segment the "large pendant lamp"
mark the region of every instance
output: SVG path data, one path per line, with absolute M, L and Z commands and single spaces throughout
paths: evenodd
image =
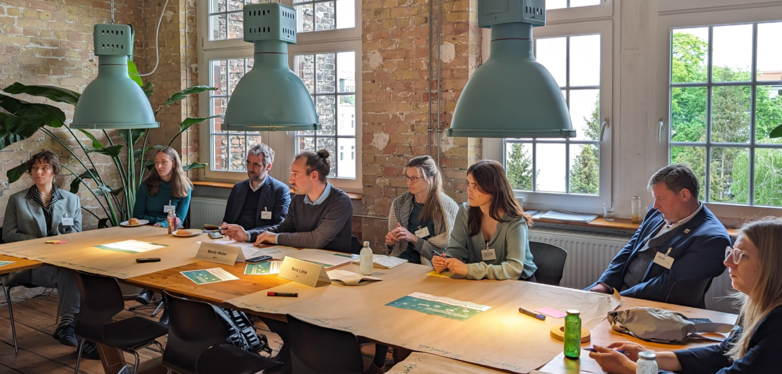
M 545 0 L 478 0 L 478 26 L 491 29 L 490 55 L 488 60 L 475 71 L 466 84 L 457 102 L 450 129 L 447 130 L 447 135 L 453 137 L 510 138 L 562 138 L 575 137 L 566 103 L 559 86 L 551 75 L 534 57 L 532 27 L 545 25 Z
M 244 41 L 254 43 L 254 63 L 252 69 L 243 76 L 234 90 L 229 100 L 224 118 L 224 127 L 229 131 L 294 131 L 317 130 L 321 128 L 313 101 L 303 81 L 288 68 L 288 43 L 296 44 L 296 12 L 293 8 L 277 3 L 249 4 L 243 7 Z
M 71 127 L 85 129 L 137 129 L 158 128 L 159 124 L 155 118 L 150 102 L 138 84 L 129 77 L 127 61 L 128 57 L 132 52 L 131 31 L 129 25 L 97 24 L 94 27 L 94 44 L 95 54 L 99 60 L 98 75 L 84 90 L 77 103 Z

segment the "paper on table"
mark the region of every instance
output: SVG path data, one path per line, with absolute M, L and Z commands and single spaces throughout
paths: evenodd
M 403 309 L 413 310 L 424 313 L 461 321 L 465 321 L 491 308 L 490 306 L 482 305 L 464 301 L 457 300 L 445 297 L 435 296 L 418 292 L 413 293 L 391 302 L 385 305 Z
M 124 241 L 99 245 L 96 246 L 97 248 L 115 251 L 127 252 L 132 253 L 141 253 L 153 250 L 163 248 L 168 245 L 151 243 L 134 240 L 127 240 Z
M 582 214 L 564 213 L 551 210 L 541 215 L 537 216 L 537 218 L 544 219 L 558 220 L 563 221 L 582 222 L 586 223 L 591 221 L 598 217 L 595 215 Z
M 377 266 L 383 268 L 390 269 L 400 265 L 404 263 L 409 262 L 405 259 L 384 255 L 373 255 L 373 263 Z
M 282 262 L 283 261 L 266 261 L 268 262 L 256 263 L 247 263 L 244 273 L 246 275 L 258 275 L 279 274 Z
M 314 249 L 304 249 L 292 254 L 287 254 L 288 257 L 292 257 L 301 260 L 311 262 L 325 267 L 323 268 L 329 268 L 345 264 L 351 262 L 352 257 L 346 257 L 342 254 Z
M 246 244 L 241 247 L 248 247 L 253 248 L 257 251 L 253 255 L 270 255 L 273 259 L 277 259 L 282 260 L 287 254 L 291 254 L 299 251 L 295 249 L 296 248 L 279 246 L 263 247 L 261 248 L 255 247 L 251 244 Z
M 535 310 L 537 312 L 557 319 L 566 317 L 568 315 L 565 313 L 551 308 L 545 307 L 544 308 L 540 308 Z
M 386 374 L 418 374 L 441 373 L 478 374 L 501 374 L 506 372 L 443 357 L 431 354 L 420 352 L 412 352 L 407 358 L 393 366 Z
M 231 244 L 238 243 L 234 240 L 226 239 L 220 239 L 213 241 L 213 243 L 218 244 Z
M 378 277 L 366 276 L 357 273 L 344 270 L 332 270 L 327 273 L 332 282 L 338 282 L 345 285 L 350 286 L 354 286 L 368 283 L 371 281 L 381 281 L 382 279 Z
M 0 261 L 0 267 L 12 264 L 16 262 L 17 261 Z
M 212 283 L 234 280 L 240 279 L 221 268 L 213 268 L 211 269 L 186 271 L 180 273 L 198 285 Z

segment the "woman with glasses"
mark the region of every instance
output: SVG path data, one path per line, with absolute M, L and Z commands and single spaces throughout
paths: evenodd
M 449 269 L 452 273 L 465 276 L 469 279 L 518 279 L 535 281 L 534 274 L 537 269 L 530 250 L 528 239 L 528 228 L 532 223 L 531 216 L 525 213 L 513 194 L 512 189 L 501 164 L 492 160 L 483 160 L 471 165 L 467 172 L 469 202 L 464 204 L 459 210 L 449 244 L 444 255 L 435 257 L 432 261 L 435 269 L 439 272 Z
M 777 355 L 782 343 L 782 260 L 782 218 L 768 217 L 748 224 L 741 228 L 735 246 L 727 248 L 724 263 L 728 268 L 733 287 L 737 292 L 733 296 L 740 307 L 738 327 L 730 338 L 717 345 L 670 352 L 657 352 L 657 361 L 659 369 L 675 372 L 699 374 L 714 374 L 776 373 L 780 371 Z M 638 353 L 645 350 L 643 346 L 630 342 L 622 342 L 603 347 L 594 346 L 597 352 L 589 354 L 609 373 L 635 373 Z M 625 354 L 620 354 L 615 349 L 625 350 Z
M 450 235 L 458 210 L 458 204 L 443 192 L 441 174 L 434 160 L 428 155 L 414 157 L 407 164 L 404 169 L 408 190 L 393 201 L 390 211 L 389 222 L 389 231 L 385 238 L 385 242 L 390 255 L 406 259 L 411 263 L 431 265 L 430 261 L 434 254 L 442 254 L 449 240 Z

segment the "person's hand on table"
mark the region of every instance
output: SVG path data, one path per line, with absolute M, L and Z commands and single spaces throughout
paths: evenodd
M 463 262 L 455 258 L 446 258 L 446 266 L 452 273 L 466 276 L 468 273 L 468 269 L 467 265 Z
M 256 246 L 260 245 L 261 244 L 277 244 L 277 238 L 278 234 L 269 232 L 267 231 L 263 231 L 265 232 L 260 233 L 257 238 L 254 244 Z
M 447 259 L 446 258 L 439 255 L 434 255 L 432 258 L 432 262 L 434 269 L 438 272 L 442 272 L 447 269 L 446 261 Z
M 636 371 L 636 364 L 623 354 L 616 351 L 616 350 L 594 345 L 593 347 L 597 352 L 590 352 L 589 357 L 597 361 L 597 362 L 604 371 L 611 374 L 634 374 Z
M 594 287 L 590 288 L 589 291 L 601 293 L 608 293 L 609 291 L 608 287 L 603 283 L 599 283 Z
M 416 243 L 418 239 L 415 235 L 405 228 L 400 226 L 395 229 L 396 232 L 397 230 L 397 240 L 404 240 L 408 242 L 409 243 Z
M 608 345 L 607 348 L 625 351 L 624 355 L 628 357 L 631 361 L 636 362 L 638 359 L 638 353 L 648 350 L 641 345 L 633 342 L 626 341 L 624 342 L 615 342 Z
M 238 242 L 245 242 L 249 240 L 248 236 L 244 229 L 240 226 L 235 224 L 231 224 L 223 223 L 221 226 L 221 233 L 230 239 L 234 240 Z
M 397 222 L 397 227 L 395 228 L 386 235 L 385 239 L 385 243 L 390 246 L 392 246 L 399 242 L 397 238 L 398 233 L 398 229 L 402 226 L 398 223 Z

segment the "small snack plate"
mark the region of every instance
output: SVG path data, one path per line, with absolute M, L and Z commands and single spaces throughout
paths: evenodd
M 120 223 L 120 226 L 127 227 L 136 227 L 143 226 L 149 223 L 149 220 L 139 219 L 139 224 L 134 225 L 130 225 L 128 222 L 130 221 L 125 221 Z
M 179 229 L 181 230 L 177 230 L 172 233 L 172 236 L 179 237 L 191 237 L 199 235 L 203 233 L 203 230 L 197 229 Z M 179 235 L 176 233 L 180 231 L 187 231 L 191 232 L 191 234 L 185 235 Z

